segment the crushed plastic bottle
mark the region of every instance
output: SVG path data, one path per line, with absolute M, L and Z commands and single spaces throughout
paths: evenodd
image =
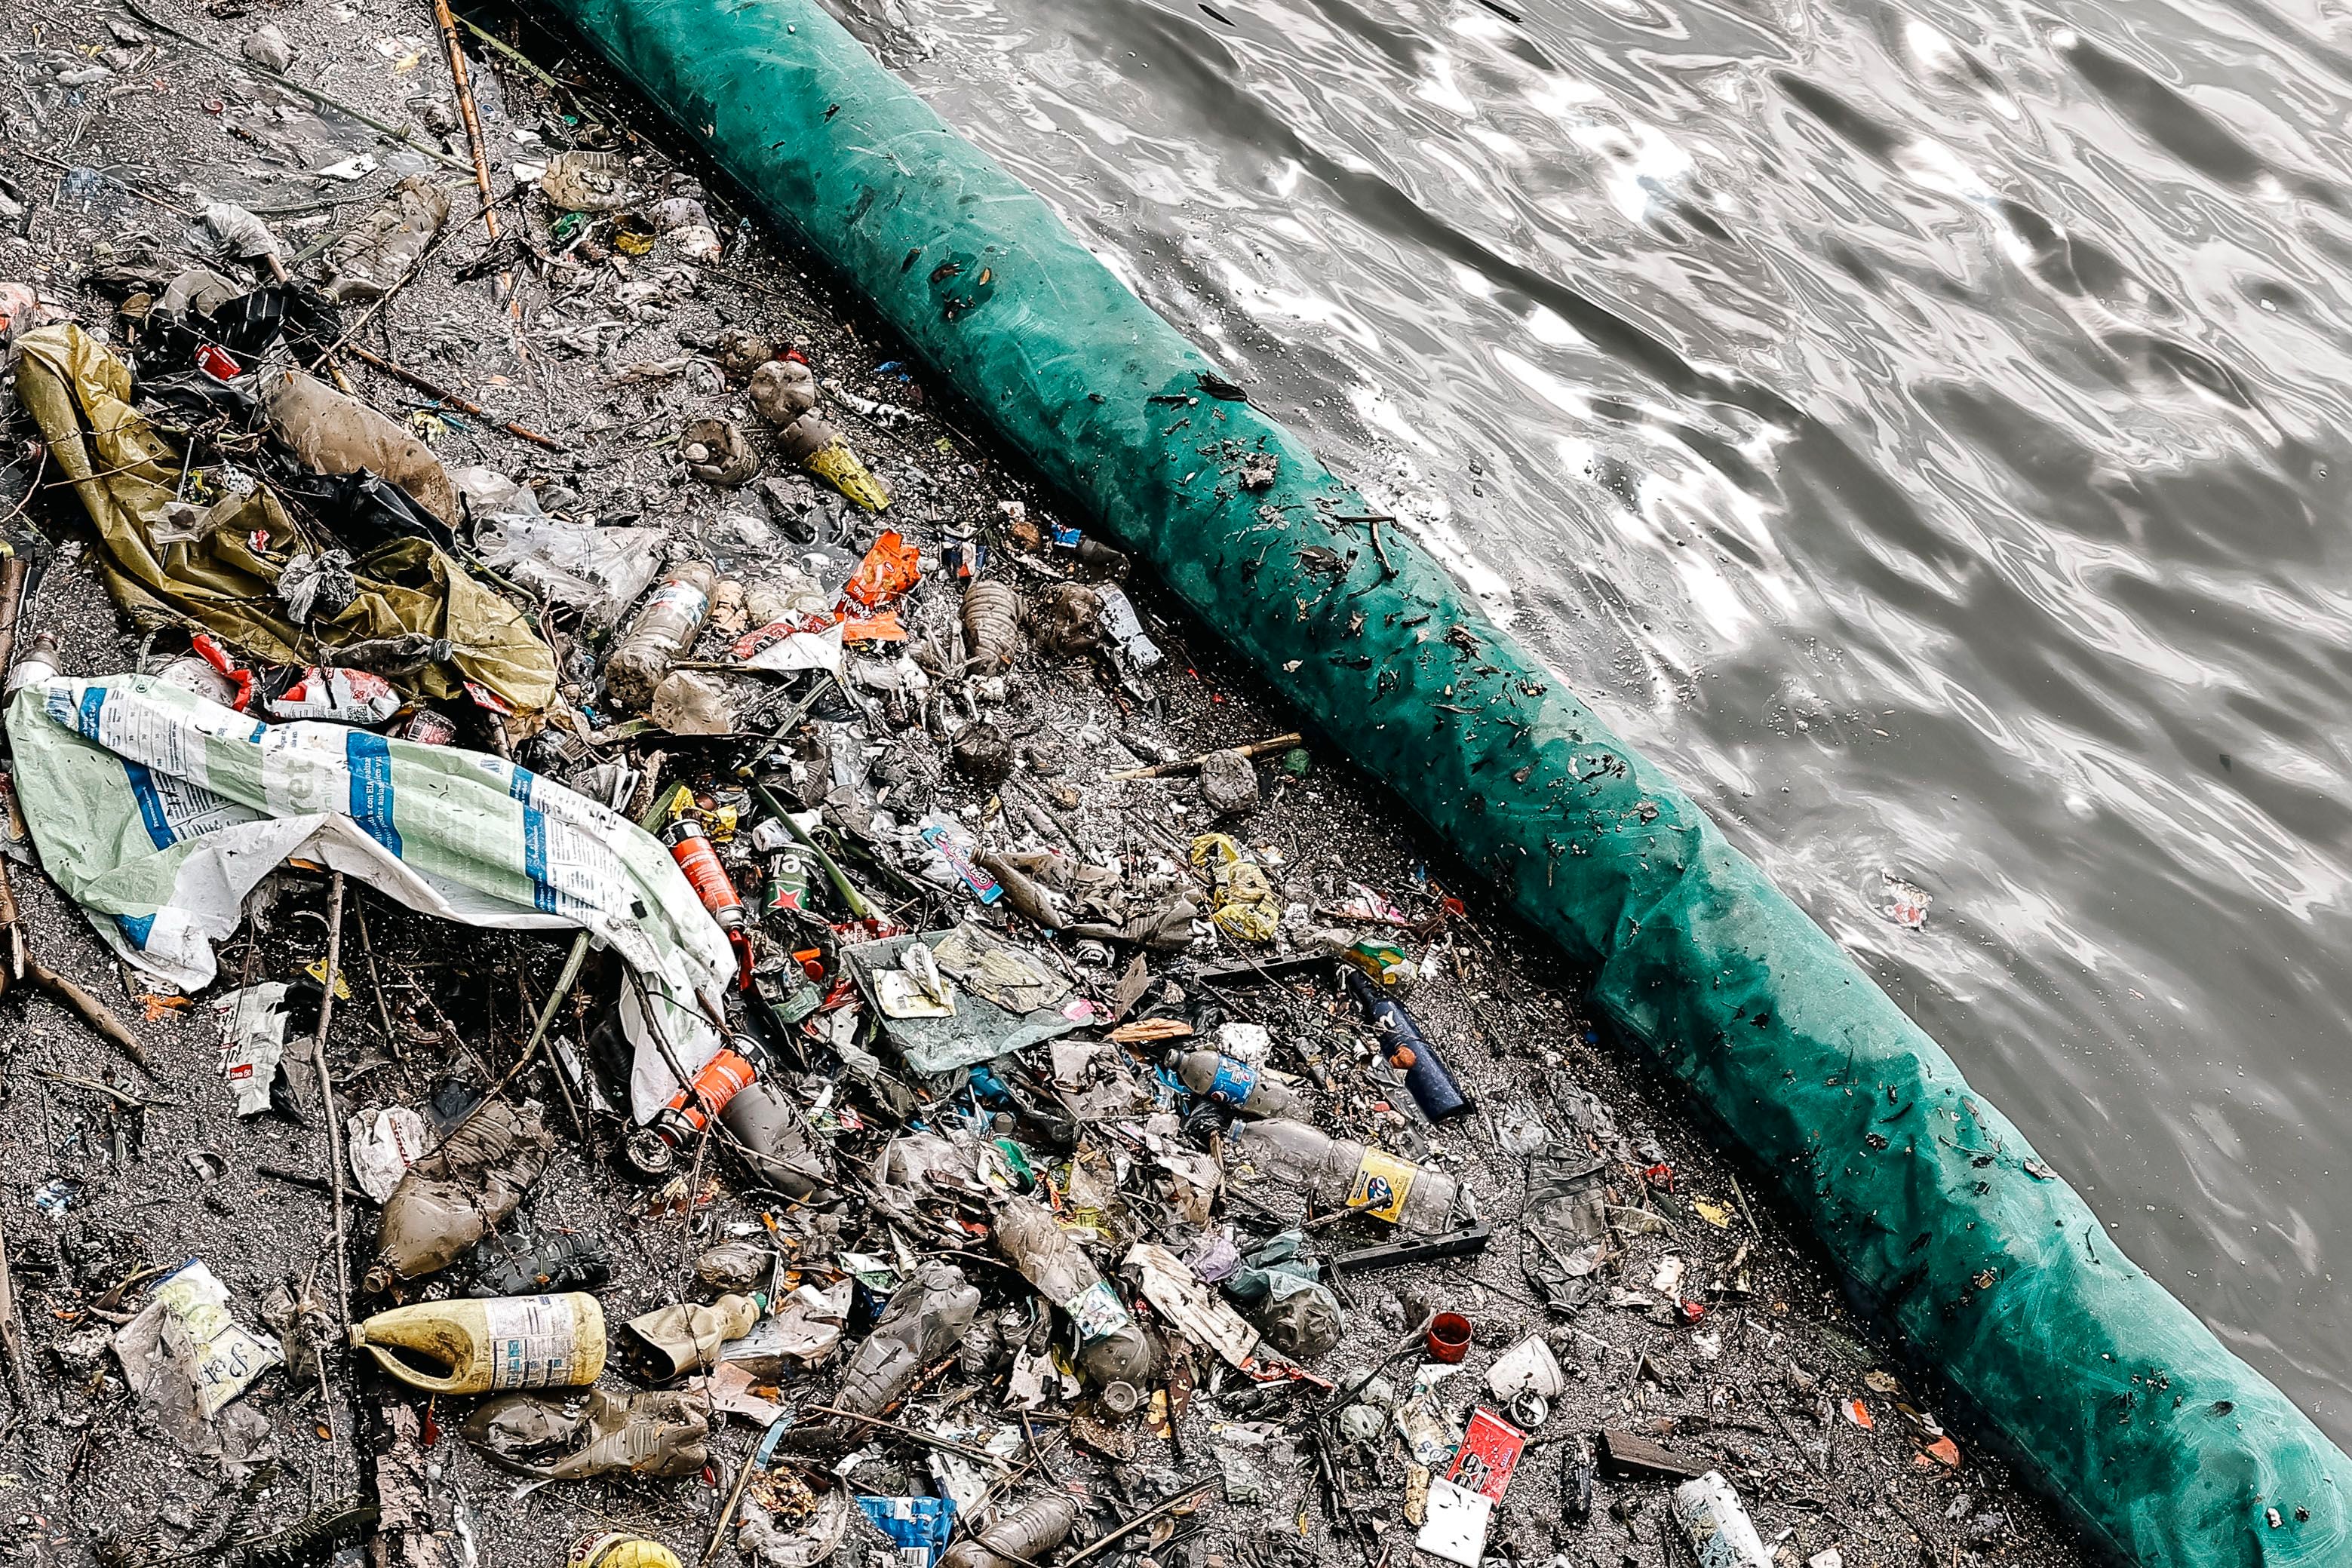
M 908 1388 L 926 1365 L 952 1351 L 970 1327 L 980 1303 L 980 1292 L 953 1264 L 935 1261 L 925 1265 L 918 1276 L 894 1291 L 872 1332 L 852 1358 L 834 1403 L 838 1408 L 864 1415 L 877 1415 Z
M 555 1144 L 533 1106 L 518 1111 L 499 1100 L 487 1101 L 452 1132 L 439 1148 L 411 1164 L 384 1204 L 374 1261 L 364 1279 L 368 1291 L 382 1292 L 397 1281 L 415 1280 L 447 1267 L 517 1209 L 526 1190 L 543 1170 Z
M 1047 1301 L 1068 1315 L 1077 1329 L 1081 1345 L 1076 1358 L 1081 1374 L 1110 1394 L 1114 1385 L 1124 1385 L 1129 1395 L 1148 1386 L 1154 1355 L 1152 1342 L 1076 1241 L 1060 1228 L 1050 1211 L 1034 1201 L 1013 1197 L 996 1209 L 994 1237 L 998 1249 Z
M 637 612 L 625 635 L 615 643 L 604 664 L 605 694 L 617 706 L 641 711 L 651 699 L 656 685 L 700 635 L 709 617 L 719 578 L 710 563 L 695 559 L 671 567 L 655 593 Z
M 1171 1051 L 1165 1062 L 1189 1089 L 1246 1117 L 1295 1119 L 1303 1113 L 1301 1101 L 1293 1091 L 1270 1080 L 1253 1065 L 1213 1051 Z
M 388 1374 L 413 1386 L 436 1393 L 459 1394 L 590 1385 L 601 1375 L 607 1354 L 603 1308 L 593 1296 L 573 1292 L 520 1298 L 463 1299 L 415 1303 L 383 1312 L 351 1326 L 350 1344 L 369 1352 Z
M 939 1568 L 1018 1568 L 1039 1561 L 1065 1542 L 1077 1521 L 1077 1500 L 1070 1493 L 1054 1490 L 1032 1498 L 1017 1510 L 976 1534 L 967 1533 L 948 1549 Z
M 1673 1490 L 1669 1508 L 1678 1532 L 1685 1538 L 1696 1561 L 1706 1568 L 1770 1568 L 1773 1561 L 1754 1524 L 1729 1482 L 1718 1472 L 1711 1470 L 1700 1478 L 1679 1484 Z
M 1102 608 L 1105 629 L 1120 648 L 1130 666 L 1138 674 L 1148 674 L 1160 667 L 1166 656 L 1142 628 L 1140 617 L 1123 590 L 1105 583 L 1096 589 Z
M 1234 1131 L 1234 1148 L 1241 1157 L 1275 1180 L 1304 1190 L 1318 1205 L 1356 1207 L 1414 1234 L 1437 1235 L 1448 1230 L 1461 1188 L 1453 1177 L 1351 1140 L 1334 1139 L 1310 1125 L 1288 1119 L 1248 1123 Z
M 635 1359 L 650 1382 L 666 1382 L 717 1364 L 724 1343 L 748 1334 L 766 1314 L 765 1298 L 757 1294 L 729 1293 L 710 1304 L 677 1303 L 630 1319 L 625 1324 Z

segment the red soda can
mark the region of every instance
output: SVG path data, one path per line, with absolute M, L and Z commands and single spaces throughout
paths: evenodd
M 663 835 L 672 855 L 704 905 L 726 932 L 733 933 L 742 926 L 746 918 L 743 904 L 699 821 L 685 817 L 671 825 Z

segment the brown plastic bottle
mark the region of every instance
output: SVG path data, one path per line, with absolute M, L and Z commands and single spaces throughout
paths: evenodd
M 616 706 L 642 711 L 664 675 L 696 643 L 708 622 L 719 579 L 710 562 L 695 560 L 676 564 L 666 572 L 659 586 L 635 616 L 626 633 L 614 643 L 604 663 L 605 695 Z

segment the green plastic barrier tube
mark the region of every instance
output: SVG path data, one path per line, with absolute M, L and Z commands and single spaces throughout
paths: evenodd
M 1597 977 L 1595 1004 L 1687 1086 L 1739 1155 L 1775 1176 L 1860 1297 L 2100 1542 L 2148 1567 L 2352 1563 L 2347 1459 L 2291 1403 L 2111 1245 L 2085 1205 L 1927 1036 L 1667 780 L 1462 596 L 1436 562 L 1393 528 L 1374 536 L 1365 503 L 1288 432 L 1227 392 L 1208 358 L 1100 266 L 1035 194 L 952 131 L 810 0 L 554 0 L 557 8 L 790 228 L 860 288 L 930 366 L 988 415 L 1006 440 L 1163 579 L 1335 743 L 1389 786 Z M 1244 457 L 1276 458 L 1269 487 L 1243 488 Z

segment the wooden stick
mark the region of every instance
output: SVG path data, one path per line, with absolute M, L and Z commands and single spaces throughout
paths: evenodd
M 29 573 L 29 562 L 11 546 L 0 542 L 0 549 L 7 551 L 5 565 L 0 565 L 0 676 L 4 676 L 12 664 L 15 640 L 20 618 L 25 588 Z
M 1124 780 L 1173 776 L 1197 770 L 1207 759 L 1205 756 L 1105 775 L 1106 780 Z M 1245 758 L 1252 758 L 1272 752 L 1287 750 L 1304 744 L 1302 735 L 1293 732 L 1231 748 Z
M 1059 1568 L 1076 1568 L 1077 1564 L 1138 1529 L 1154 1521 L 1196 1498 L 1215 1482 L 1212 1480 L 1204 1480 L 1191 1487 L 1108 1532 L 1064 1560 Z
M 0 1227 L 0 1346 L 5 1348 L 6 1373 L 10 1387 L 20 1412 L 27 1407 L 30 1387 L 12 1274 L 7 1257 L 5 1227 Z
M 327 1053 L 327 1042 L 332 1016 L 345 904 L 345 879 L 343 872 L 333 872 L 330 887 L 327 952 L 320 1016 L 311 1052 L 311 1065 L 318 1073 L 327 1131 L 332 1187 L 335 1251 L 341 1303 L 345 1326 L 352 1322 L 347 1248 L 345 1160 L 342 1153 L 341 1126 Z
M 5 858 L 0 856 L 0 932 L 5 932 L 7 948 L 5 970 L 0 970 L 0 993 L 20 980 L 29 982 L 81 1019 L 94 1032 L 118 1048 L 152 1078 L 152 1072 L 146 1052 L 136 1036 L 104 1004 L 75 980 L 47 968 L 32 955 L 23 932 Z
M 450 73 L 470 152 L 477 186 L 484 204 L 483 215 L 490 240 L 494 247 L 500 236 L 484 138 L 456 21 L 447 0 L 435 0 L 435 13 L 443 36 Z M 496 298 L 502 304 L 514 287 L 511 270 L 501 268 Z
M 415 371 L 383 359 L 355 343 L 345 345 L 343 351 L 463 413 L 491 422 L 513 435 L 560 453 L 572 450 L 560 442 L 514 423 L 501 420 L 499 415 L 471 401 L 441 387 Z
M 803 1411 L 803 1416 L 821 1416 L 856 1421 L 932 1448 L 958 1454 L 1008 1469 L 1012 1468 L 1007 1461 L 981 1448 L 932 1436 L 882 1418 L 825 1406 L 814 1406 Z

